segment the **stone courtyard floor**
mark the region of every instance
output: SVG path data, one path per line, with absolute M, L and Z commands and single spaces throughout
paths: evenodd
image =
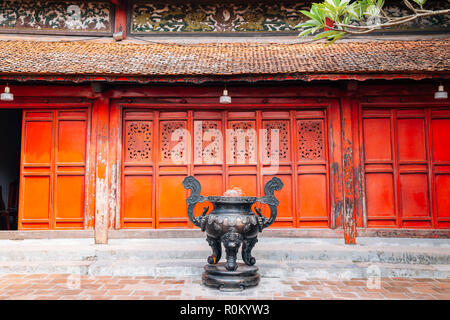
M 364 279 L 357 279 L 333 281 L 327 280 L 300 280 L 293 278 L 262 278 L 260 284 L 256 287 L 247 289 L 241 292 L 223 292 L 203 286 L 199 277 L 160 277 L 138 276 L 131 277 L 115 276 L 97 276 L 57 274 L 0 274 L 0 300 L 106 300 L 170 300 L 174 299 L 191 300 L 274 300 L 349 299 L 353 300 L 390 299 L 403 300 L 407 299 L 430 300 L 450 300 L 450 279 L 385 278 L 368 280 Z

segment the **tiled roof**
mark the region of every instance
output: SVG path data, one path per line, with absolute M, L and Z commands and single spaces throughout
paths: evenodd
M 450 69 L 450 39 L 442 40 L 345 42 L 337 43 L 327 46 L 322 43 L 300 43 L 296 44 L 268 43 L 215 43 L 193 44 L 150 43 L 144 44 L 117 42 L 109 42 L 67 41 L 63 42 L 10 40 L 0 42 L 0 75 L 57 75 L 68 76 L 72 75 L 127 76 L 139 77 L 166 76 L 190 77 L 201 76 L 274 75 L 305 74 L 325 75 L 330 74 L 382 74 L 395 73 L 399 74 L 424 73 L 447 73 Z

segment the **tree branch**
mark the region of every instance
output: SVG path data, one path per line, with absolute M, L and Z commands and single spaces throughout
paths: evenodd
M 339 23 L 335 23 L 336 31 L 342 31 L 346 32 L 350 34 L 354 33 L 361 34 L 357 31 L 363 31 L 370 30 L 370 32 L 378 29 L 390 27 L 398 25 L 421 18 L 435 15 L 444 14 L 450 14 L 450 9 L 444 9 L 446 10 L 428 11 L 421 13 L 417 13 L 413 15 L 406 16 L 404 17 L 394 18 L 389 22 L 368 26 L 359 26 Z

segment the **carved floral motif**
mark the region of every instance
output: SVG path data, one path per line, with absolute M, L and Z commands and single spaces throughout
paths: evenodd
M 233 134 L 227 138 L 229 138 L 229 153 L 231 158 L 230 160 L 235 163 L 255 163 L 257 158 L 256 151 L 257 153 L 257 140 L 255 126 L 255 121 L 234 121 L 230 124 Z
M 34 32 L 49 33 L 57 31 L 74 32 L 100 32 L 107 33 L 112 32 L 112 4 L 107 1 L 82 1 L 78 0 L 72 1 L 41 1 L 19 0 L 7 0 L 0 2 L 0 29 L 31 30 Z
M 170 162 L 174 159 L 183 159 L 186 155 L 186 137 L 183 136 L 181 131 L 176 131 L 179 129 L 186 129 L 186 121 L 163 121 L 160 128 L 161 150 L 161 161 Z
M 152 137 L 153 125 L 151 121 L 135 121 L 127 123 L 126 138 L 126 159 L 130 161 L 141 162 L 152 162 L 152 144 L 153 139 Z
M 298 158 L 300 161 L 311 160 L 316 160 L 323 159 L 323 137 L 322 120 L 297 120 L 298 136 Z
M 280 161 L 285 161 L 289 160 L 289 152 L 290 154 L 289 147 L 289 121 L 285 120 L 286 121 L 276 120 L 271 120 L 269 121 L 265 121 L 263 126 L 266 131 L 267 136 L 265 148 L 264 152 L 267 159 L 271 159 L 273 155 L 278 153 Z M 278 144 L 278 149 L 272 151 L 272 136 L 273 130 L 278 130 L 279 139 Z

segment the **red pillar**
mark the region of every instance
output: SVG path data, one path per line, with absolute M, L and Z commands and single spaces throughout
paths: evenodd
M 344 200 L 343 225 L 345 241 L 346 244 L 356 244 L 356 229 L 355 206 L 355 199 L 354 192 L 355 192 L 353 148 L 352 119 L 351 99 L 347 97 L 341 99 L 342 109 L 342 153 L 343 161 L 342 168 L 343 166 Z
M 106 244 L 108 241 L 109 201 L 108 161 L 109 109 L 109 99 L 101 97 L 94 101 L 93 111 L 96 116 L 95 130 L 96 140 L 95 164 L 96 168 L 95 173 L 95 222 L 94 231 L 96 244 Z
M 112 4 L 113 2 L 115 6 L 115 18 L 114 29 L 114 33 L 117 33 L 122 32 L 122 39 L 125 39 L 127 34 L 126 11 L 126 6 L 125 1 L 119 0 L 111 0 Z

